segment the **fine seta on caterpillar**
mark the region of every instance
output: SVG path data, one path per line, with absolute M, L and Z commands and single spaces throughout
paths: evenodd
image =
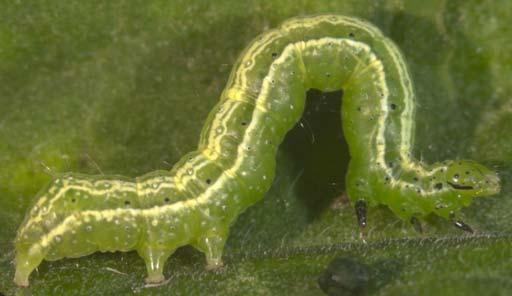
M 146 264 L 148 284 L 164 281 L 163 268 L 168 258 L 178 247 L 189 244 L 205 254 L 208 268 L 222 267 L 222 254 L 230 226 L 240 213 L 263 197 L 274 177 L 276 152 L 285 135 L 301 117 L 304 108 L 306 91 L 312 87 L 324 91 L 343 90 L 342 112 L 342 126 L 351 157 L 346 178 L 346 191 L 355 208 L 357 218 L 362 234 L 366 225 L 366 210 L 367 206 L 386 205 L 400 218 L 411 222 L 416 229 L 421 229 L 420 219 L 432 213 L 451 220 L 459 228 L 471 232 L 471 228 L 456 217 L 457 212 L 477 197 L 496 194 L 500 191 L 499 178 L 495 172 L 471 160 L 450 160 L 428 165 L 411 157 L 415 127 L 415 96 L 410 76 L 402 55 L 395 44 L 370 23 L 355 18 L 336 15 L 318 15 L 287 20 L 280 27 L 265 32 L 249 44 L 237 61 L 219 101 L 207 118 L 196 150 L 183 156 L 170 171 L 155 171 L 133 179 L 117 176 L 95 176 L 71 173 L 59 176 L 38 193 L 36 203 L 28 212 L 18 231 L 15 243 L 16 255 L 15 284 L 27 287 L 29 275 L 42 261 L 84 256 L 97 251 L 137 251 Z

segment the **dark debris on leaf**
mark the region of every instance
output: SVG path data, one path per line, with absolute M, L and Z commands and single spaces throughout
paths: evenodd
M 318 279 L 318 283 L 323 292 L 330 296 L 357 296 L 373 294 L 396 278 L 400 275 L 401 266 L 400 262 L 394 259 L 387 259 L 381 260 L 371 265 L 368 265 L 354 258 L 342 257 L 338 257 L 331 261 L 325 270 Z

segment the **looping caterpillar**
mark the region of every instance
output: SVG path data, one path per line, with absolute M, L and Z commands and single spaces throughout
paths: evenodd
M 90 176 L 72 173 L 58 177 L 38 194 L 37 201 L 18 230 L 16 241 L 16 272 L 14 282 L 27 287 L 30 273 L 45 259 L 55 260 L 67 257 L 79 257 L 98 251 L 136 251 L 145 261 L 148 275 L 145 281 L 154 283 L 164 281 L 163 268 L 166 260 L 178 247 L 190 244 L 205 254 L 208 267 L 215 268 L 222 265 L 222 254 L 231 224 L 242 211 L 262 198 L 271 185 L 274 175 L 276 150 L 287 132 L 301 117 L 304 107 L 306 90 L 313 88 L 328 91 L 343 89 L 342 124 L 351 158 L 347 175 L 347 193 L 355 206 L 360 228 L 366 227 L 365 207 L 386 204 L 398 217 L 418 225 L 417 220 L 430 213 L 454 220 L 457 226 L 470 231 L 469 226 L 453 217 L 461 207 L 469 205 L 474 197 L 492 195 L 500 191 L 499 178 L 493 171 L 473 161 L 448 161 L 427 165 L 412 158 L 415 100 L 412 84 L 404 59 L 395 44 L 370 23 L 354 18 L 334 14 L 290 19 L 277 28 L 263 33 L 248 46 L 238 60 L 218 103 L 208 117 L 200 137 L 198 149 L 185 155 L 170 171 L 157 171 L 132 179 L 116 176 Z

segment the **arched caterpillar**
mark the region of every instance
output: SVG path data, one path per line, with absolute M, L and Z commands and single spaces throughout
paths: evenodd
M 132 179 L 116 176 L 90 176 L 72 173 L 57 177 L 38 194 L 38 199 L 18 230 L 16 241 L 16 268 L 15 283 L 27 287 L 29 274 L 45 259 L 56 260 L 65 257 L 79 257 L 98 251 L 125 251 L 136 250 L 146 263 L 148 283 L 163 281 L 163 267 L 168 257 L 180 246 L 190 244 L 205 254 L 208 266 L 214 268 L 222 265 L 221 257 L 231 224 L 242 211 L 262 198 L 271 185 L 274 175 L 276 151 L 285 134 L 299 120 L 304 108 L 306 89 L 315 88 L 326 91 L 343 89 L 342 123 L 351 158 L 346 181 L 348 196 L 355 204 L 359 225 L 366 226 L 365 207 L 386 204 L 396 215 L 415 224 L 419 218 L 431 213 L 453 220 L 461 228 L 470 230 L 469 226 L 453 217 L 461 207 L 469 205 L 474 197 L 490 195 L 499 192 L 499 179 L 494 172 L 472 161 L 448 161 L 428 165 L 413 159 L 414 121 L 415 97 L 407 68 L 399 49 L 374 26 L 359 19 L 333 15 L 289 19 L 278 28 L 265 32 L 248 46 L 237 61 L 218 103 L 208 117 L 196 151 L 187 154 L 169 171 L 157 171 Z

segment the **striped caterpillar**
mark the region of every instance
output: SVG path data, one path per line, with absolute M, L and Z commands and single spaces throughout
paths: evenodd
M 413 159 L 415 97 L 407 68 L 399 49 L 373 25 L 355 18 L 333 15 L 289 19 L 276 29 L 265 32 L 247 47 L 235 65 L 219 102 L 209 114 L 202 132 L 197 150 L 187 154 L 169 171 L 157 171 L 132 179 L 116 176 L 92 176 L 70 173 L 57 177 L 39 193 L 35 204 L 26 216 L 17 233 L 15 284 L 27 287 L 29 275 L 42 261 L 84 256 L 97 251 L 125 251 L 136 250 L 146 263 L 148 283 L 157 283 L 164 280 L 163 269 L 166 260 L 178 247 L 189 244 L 205 254 L 208 268 L 216 268 L 222 265 L 222 254 L 230 226 L 240 213 L 263 197 L 274 177 L 276 152 L 286 133 L 301 117 L 305 103 L 305 93 L 310 87 L 326 91 L 343 89 L 342 124 L 351 157 L 347 175 L 346 190 L 353 203 L 361 230 L 366 226 L 366 207 L 381 204 L 388 206 L 397 216 L 418 226 L 421 218 L 431 213 L 450 219 L 461 229 L 471 231 L 470 227 L 456 218 L 457 212 L 475 197 L 491 195 L 500 191 L 499 177 L 486 167 L 469 160 L 451 160 L 428 165 Z

